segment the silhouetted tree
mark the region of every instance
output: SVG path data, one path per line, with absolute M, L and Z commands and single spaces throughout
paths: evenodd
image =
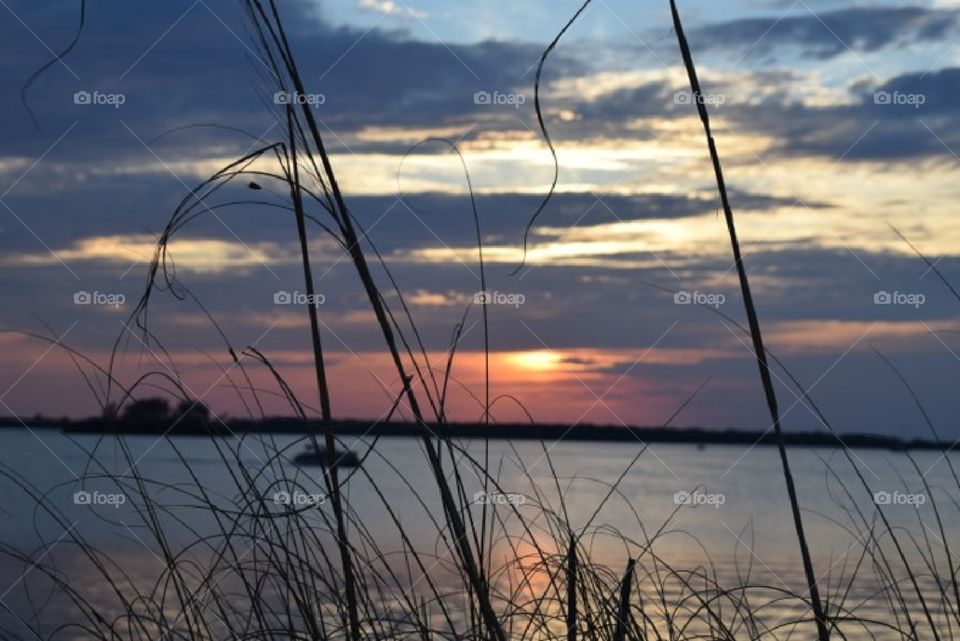
M 204 428 L 209 425 L 211 413 L 209 409 L 202 401 L 186 399 L 180 402 L 176 410 L 175 416 L 175 420 L 177 424 L 178 431 L 189 430 Z
M 166 429 L 172 421 L 169 403 L 165 398 L 148 398 L 134 401 L 124 408 L 121 422 L 126 430 L 133 431 L 153 431 Z

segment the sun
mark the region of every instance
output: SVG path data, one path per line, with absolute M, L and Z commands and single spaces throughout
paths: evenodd
M 536 350 L 530 351 L 519 352 L 511 354 L 509 358 L 512 364 L 524 370 L 542 372 L 555 370 L 562 360 L 562 356 L 554 352 L 547 350 Z

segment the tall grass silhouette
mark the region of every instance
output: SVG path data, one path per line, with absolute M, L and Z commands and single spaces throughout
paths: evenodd
M 671 14 L 685 68 L 687 72 L 693 99 L 703 126 L 729 235 L 752 340 L 767 404 L 778 441 L 778 448 L 804 568 L 820 641 L 828 641 L 829 633 L 805 532 L 794 480 L 784 439 L 778 402 L 770 372 L 758 317 L 740 247 L 734 218 L 716 144 L 712 134 L 706 101 L 702 99 L 702 93 L 691 51 L 684 33 L 678 9 L 675 0 L 670 0 Z
M 925 527 L 921 539 L 892 525 L 851 451 L 841 448 L 842 463 L 853 470 L 857 485 L 846 484 L 833 461 L 823 460 L 857 552 L 824 586 L 815 572 L 782 431 L 773 378 L 792 388 L 831 433 L 837 434 L 808 392 L 764 343 L 707 110 L 698 98 L 697 105 L 722 202 L 745 305 L 748 326 L 710 307 L 752 342 L 767 403 L 779 441 L 778 449 L 806 583 L 804 590 L 753 578 L 750 567 L 732 584 L 711 564 L 683 568 L 657 551 L 681 507 L 659 524 L 636 522 L 635 531 L 615 530 L 598 521 L 604 506 L 621 499 L 620 484 L 647 449 L 642 445 L 618 478 L 604 483 L 604 494 L 584 524 L 571 519 L 549 447 L 539 444 L 554 487 L 537 482 L 522 457 L 515 456 L 525 487 L 507 486 L 496 468 L 447 433 L 446 394 L 462 323 L 456 328 L 448 360 L 440 372 L 431 364 L 403 294 L 373 241 L 350 212 L 310 105 L 291 102 L 278 106 L 285 131 L 281 141 L 261 144 L 201 183 L 180 202 L 159 238 L 144 291 L 130 318 L 145 347 L 165 353 L 148 320 L 153 298 L 164 293 L 199 305 L 218 332 L 242 381 L 230 383 L 254 416 L 264 417 L 264 397 L 280 397 L 311 431 L 310 414 L 320 412 L 320 429 L 281 445 L 271 434 L 209 439 L 232 491 L 212 493 L 176 439 L 165 439 L 183 473 L 179 482 L 157 480 L 142 470 L 142 458 L 123 435 L 115 436 L 125 472 L 119 474 L 104 463 L 99 447 L 76 442 L 88 458 L 84 484 L 113 486 L 127 497 L 156 556 L 146 560 L 156 579 L 145 581 L 74 527 L 51 493 L 37 487 L 15 469 L 0 467 L 0 474 L 28 496 L 38 512 L 64 529 L 64 537 L 29 553 L 4 544 L 2 554 L 30 569 L 77 618 L 45 624 L 50 599 L 29 599 L 30 612 L 6 611 L 37 638 L 134 639 L 344 639 L 348 641 L 403 639 L 585 640 L 590 641 L 801 638 L 814 625 L 820 641 L 833 637 L 907 640 L 960 638 L 960 596 L 955 558 L 942 515 L 959 508 L 960 480 L 949 463 L 958 494 L 934 491 L 911 459 L 936 515 L 939 547 Z M 211 200 L 228 185 L 259 188 L 268 182 L 290 197 L 280 208 L 292 215 L 307 296 L 316 294 L 309 247 L 315 233 L 329 238 L 349 256 L 401 386 L 383 420 L 389 421 L 402 405 L 411 411 L 420 433 L 419 444 L 432 481 L 431 496 L 422 494 L 371 438 L 361 443 L 362 464 L 350 470 L 338 464 L 336 451 L 347 446 L 332 429 L 333 407 L 317 307 L 306 306 L 317 391 L 317 407 L 297 397 L 279 369 L 257 347 L 237 348 L 176 272 L 169 249 L 178 233 L 219 206 Z M 113 360 L 103 366 L 48 334 L 31 334 L 67 352 L 110 419 L 133 400 L 159 388 L 189 404 L 192 400 L 173 369 L 152 371 L 129 383 L 120 379 Z M 270 70 L 271 91 L 308 94 L 276 0 L 242 0 L 252 36 Z M 436 539 L 432 548 L 417 542 L 375 471 L 389 475 Z M 44 556 L 51 545 L 68 545 L 100 589 L 93 595 Z M 352 481 L 369 487 L 392 530 L 375 530 L 345 491 Z M 305 442 L 319 448 L 321 437 L 327 463 L 319 480 L 290 464 L 293 452 Z M 543 137 L 556 160 L 541 108 L 539 84 L 548 55 L 589 4 L 587 0 L 546 49 L 537 70 L 535 108 Z M 700 98 L 699 80 L 674 0 L 670 9 L 693 96 Z M 477 239 L 478 260 L 483 274 L 481 221 L 464 163 Z M 478 403 L 488 424 L 497 398 L 491 399 L 487 360 L 485 395 Z M 617 568 L 602 564 L 596 552 L 600 548 L 625 551 Z M 853 597 L 863 580 L 876 588 L 868 609 Z M 483 494 L 524 499 L 478 502 L 470 484 L 479 484 Z M 925 416 L 918 396 L 890 359 L 885 359 Z M 274 388 L 254 385 L 253 370 L 267 373 Z M 297 494 L 314 498 L 306 506 L 278 499 Z M 392 288 L 379 288 L 373 269 L 382 269 Z M 548 203 L 549 193 L 530 221 L 527 233 Z M 193 524 L 192 513 L 204 515 L 206 529 Z M 20 638 L 20 631 L 2 630 L 0 638 Z M 666 421 L 669 426 L 702 386 Z M 244 204 L 278 207 L 253 198 Z M 488 349 L 484 306 L 484 344 Z

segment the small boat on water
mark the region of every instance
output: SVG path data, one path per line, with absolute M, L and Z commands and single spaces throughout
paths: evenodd
M 315 466 L 326 467 L 327 463 L 327 450 L 322 446 L 316 447 L 309 445 L 306 450 L 294 456 L 293 461 L 296 464 L 302 466 Z M 334 463 L 336 467 L 357 467 L 360 463 L 359 457 L 351 450 L 334 450 Z

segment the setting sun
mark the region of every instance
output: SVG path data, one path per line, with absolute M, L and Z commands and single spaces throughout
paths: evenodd
M 509 361 L 514 365 L 519 368 L 527 370 L 540 372 L 556 370 L 562 360 L 562 356 L 558 353 L 547 350 L 535 350 L 537 351 L 518 352 L 509 356 Z

